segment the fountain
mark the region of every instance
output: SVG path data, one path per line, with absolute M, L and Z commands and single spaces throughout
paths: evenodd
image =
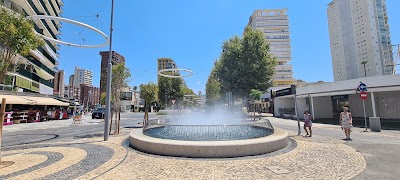
M 150 121 L 148 125 L 142 129 L 136 129 L 130 133 L 129 142 L 131 147 L 143 152 L 160 155 L 202 158 L 217 158 L 238 157 L 263 154 L 275 151 L 283 148 L 288 145 L 288 132 L 278 128 L 273 128 L 268 120 L 263 120 L 251 122 L 243 121 L 234 121 L 229 124 L 215 124 L 208 125 L 200 124 L 189 124 L 175 123 L 180 121 L 175 119 L 175 121 L 167 121 L 160 124 L 159 120 L 154 121 Z
M 268 120 L 256 121 L 244 121 L 236 117 L 229 112 L 220 112 L 212 114 L 209 112 L 205 115 L 200 113 L 194 113 L 189 116 L 180 116 L 180 118 L 170 118 L 163 122 L 158 120 L 146 122 L 143 129 L 136 129 L 131 132 L 129 136 L 129 142 L 131 147 L 143 152 L 160 155 L 201 158 L 219 158 L 238 157 L 263 154 L 275 151 L 284 148 L 289 144 L 288 133 L 281 129 L 273 128 Z M 192 71 L 187 69 L 165 69 L 158 72 L 160 76 L 171 78 L 183 78 L 193 75 Z M 162 72 L 175 72 L 181 71 L 190 72 L 186 77 L 179 74 L 167 75 Z M 182 114 L 177 111 L 179 113 L 168 112 L 172 114 Z

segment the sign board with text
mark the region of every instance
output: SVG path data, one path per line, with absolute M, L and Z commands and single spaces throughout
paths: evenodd
M 362 100 L 366 100 L 368 98 L 368 94 L 364 91 L 361 91 L 359 95 Z
M 282 89 L 274 92 L 272 93 L 273 97 L 277 97 L 289 95 L 295 94 L 295 87 L 291 87 L 291 88 Z

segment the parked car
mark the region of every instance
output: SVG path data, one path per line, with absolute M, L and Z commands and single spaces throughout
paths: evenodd
M 104 107 L 99 107 L 101 108 L 97 108 L 92 114 L 92 119 L 104 119 L 105 109 Z

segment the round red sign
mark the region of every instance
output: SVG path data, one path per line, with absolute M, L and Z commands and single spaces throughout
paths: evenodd
M 361 91 L 359 96 L 361 96 L 359 97 L 363 100 L 366 100 L 368 97 L 367 92 L 363 91 Z

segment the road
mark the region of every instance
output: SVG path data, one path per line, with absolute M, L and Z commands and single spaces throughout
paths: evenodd
M 7 128 L 3 133 L 2 146 L 13 146 L 17 145 L 34 143 L 43 142 L 70 141 L 72 141 L 81 136 L 103 136 L 104 128 L 104 123 L 92 123 L 88 125 L 66 125 L 63 127 L 46 127 L 46 123 L 51 123 L 49 122 L 41 122 L 44 129 L 37 129 L 29 130 L 23 129 L 7 132 Z M 121 127 L 138 126 L 138 123 L 141 123 L 143 119 L 143 113 L 121 113 Z M 18 124 L 13 126 L 19 126 Z M 65 121 L 64 119 L 60 121 Z

